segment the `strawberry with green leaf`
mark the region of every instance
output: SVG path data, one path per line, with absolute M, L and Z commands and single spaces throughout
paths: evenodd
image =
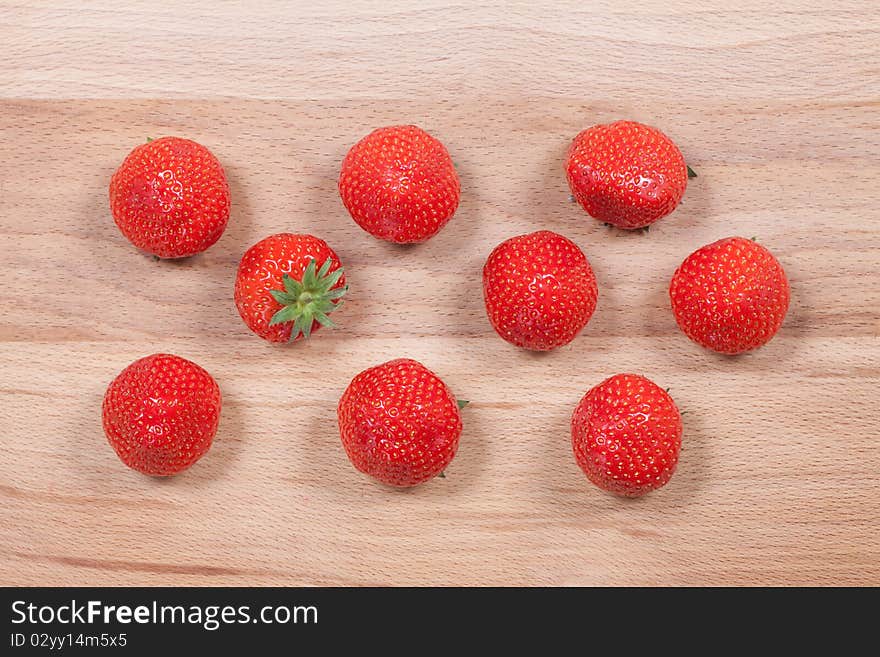
M 306 338 L 323 326 L 334 326 L 329 314 L 338 309 L 347 290 L 344 272 L 340 259 L 324 240 L 305 234 L 281 233 L 267 237 L 248 249 L 240 263 L 235 284 L 235 302 L 242 319 L 253 332 L 270 342 L 288 342 Z

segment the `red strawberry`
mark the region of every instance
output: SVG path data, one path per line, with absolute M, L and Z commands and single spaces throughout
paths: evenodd
M 460 192 L 459 180 L 448 152 L 442 143 L 418 127 L 410 125 L 388 127 L 377 129 L 352 147 L 343 161 L 338 186 L 342 201 L 354 220 L 365 230 L 377 238 L 398 243 L 424 242 L 438 232 L 454 214 L 459 204 Z
M 483 283 L 486 308 L 491 324 L 501 337 L 514 345 L 533 350 L 548 350 L 570 343 L 587 323 L 595 310 L 598 294 L 596 280 L 588 260 L 576 244 L 561 235 L 548 231 L 541 231 L 508 239 L 495 248 L 490 255 L 483 269 Z
M 620 121 L 609 124 L 594 126 L 578 134 L 569 148 L 566 167 L 569 185 L 573 195 L 587 213 L 603 222 L 625 229 L 635 229 L 647 226 L 672 212 L 681 200 L 687 186 L 688 170 L 681 152 L 669 138 L 657 129 L 632 121 Z
M 668 482 L 676 468 L 681 445 L 682 424 L 679 412 L 672 398 L 662 389 L 645 377 L 632 374 L 618 374 L 607 379 L 589 391 L 580 401 L 573 414 L 571 424 L 573 451 L 578 464 L 590 480 L 601 489 L 628 497 L 637 497 L 663 486 Z
M 440 378 L 421 364 L 411 359 L 397 359 L 363 371 L 353 379 L 341 398 L 338 407 L 338 421 L 343 445 L 350 460 L 357 469 L 387 484 L 400 487 L 410 487 L 426 481 L 441 473 L 452 460 L 458 447 L 462 424 L 459 407 L 466 402 L 459 403 Z
M 669 291 L 673 313 L 679 326 L 690 339 L 705 347 L 724 354 L 737 354 L 760 347 L 769 341 L 779 329 L 787 312 L 790 299 L 789 284 L 782 266 L 768 250 L 754 241 L 738 237 L 720 240 L 699 249 L 686 258 L 676 271 L 672 279 Z
M 204 146 L 192 141 L 176 137 L 164 137 L 136 147 L 112 176 L 109 189 L 111 210 L 116 224 L 128 240 L 137 247 L 161 258 L 180 258 L 200 253 L 215 243 L 225 230 L 229 216 L 230 201 L 229 190 L 224 170 L 218 161 Z
M 147 475 L 169 476 L 187 469 L 207 452 L 217 431 L 221 409 L 221 392 L 209 373 L 195 363 L 174 355 L 155 354 L 136 361 L 123 370 L 108 387 L 103 402 L 103 427 L 109 443 L 127 466 Z
M 296 341 L 308 337 L 322 326 L 334 326 L 328 315 L 341 305 L 341 299 L 347 290 L 344 273 L 340 259 L 324 240 L 305 234 L 280 233 L 268 237 L 253 245 L 243 256 L 239 265 L 234 292 L 235 303 L 242 318 L 253 332 L 271 342 Z

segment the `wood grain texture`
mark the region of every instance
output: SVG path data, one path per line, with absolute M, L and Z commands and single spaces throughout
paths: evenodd
M 880 584 L 880 272 L 880 160 L 880 13 L 875 2 L 805 3 L 638 3 L 424 3 L 421 7 L 353 2 L 321 6 L 130 2 L 61 4 L 26 0 L 0 3 L 0 130 L 0 280 L 0 441 L 0 584 Z M 367 366 L 398 356 L 416 357 L 441 375 L 469 405 L 459 454 L 442 479 L 404 493 L 383 488 L 351 469 L 337 436 L 334 406 L 351 377 Z M 165 134 L 189 136 L 209 146 L 227 168 L 233 200 L 230 228 L 209 252 L 182 262 L 152 262 L 121 238 L 108 212 L 108 177 L 135 143 Z M 99 405 L 108 382 L 134 358 L 162 350 L 194 359 L 214 374 L 225 395 L 220 430 L 211 452 L 189 472 L 165 482 L 124 469 L 104 440 Z M 376 125 L 417 122 L 446 142 L 461 175 L 463 194 L 459 213 L 435 239 L 413 249 L 376 242 L 349 220 L 334 186 L 346 148 Z M 493 246 L 508 236 L 540 228 L 563 232 L 584 248 L 597 274 L 601 296 L 595 317 L 574 344 L 546 356 L 521 352 L 495 337 L 482 307 L 480 267 Z M 784 264 L 792 285 L 792 308 L 777 339 L 755 353 L 731 359 L 703 351 L 679 333 L 668 306 L 667 283 L 678 262 L 699 245 L 733 234 L 759 238 Z M 606 495 L 589 485 L 571 457 L 568 424 L 573 407 L 586 389 L 619 370 L 642 372 L 670 390 L 685 414 L 684 447 L 678 473 L 666 488 L 636 502 Z M 589 124 L 625 117 L 656 124 L 676 140 L 698 174 L 679 209 L 644 235 L 607 230 L 570 203 L 561 164 L 570 138 Z M 338 250 L 352 287 L 338 330 L 323 332 L 309 343 L 277 348 L 252 337 L 234 311 L 232 285 L 237 260 L 250 243 L 279 230 L 315 232 Z

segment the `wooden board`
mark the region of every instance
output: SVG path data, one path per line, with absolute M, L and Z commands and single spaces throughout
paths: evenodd
M 3 282 L 0 330 L 0 584 L 88 584 L 395 584 L 880 584 L 880 273 L 880 159 L 880 10 L 875 2 L 805 3 L 727 2 L 459 3 L 321 3 L 321 9 L 284 2 L 258 12 L 238 3 L 189 3 L 171 10 L 152 2 L 2 2 L 0 92 L 0 278 Z M 385 489 L 351 469 L 334 425 L 336 401 L 352 376 L 367 366 L 401 355 L 421 359 L 469 401 L 460 451 L 444 478 L 404 493 Z M 126 243 L 111 221 L 106 195 L 109 176 L 134 144 L 164 134 L 188 135 L 213 149 L 228 171 L 233 201 L 230 227 L 215 247 L 185 262 L 153 262 Z M 160 349 L 194 359 L 215 375 L 225 395 L 221 426 L 213 450 L 187 474 L 168 480 L 148 479 L 124 468 L 102 437 L 99 406 L 107 383 L 131 360 Z M 463 194 L 459 213 L 434 240 L 412 249 L 378 243 L 349 220 L 335 189 L 338 167 L 347 148 L 375 126 L 416 122 L 445 141 L 460 172 Z M 479 270 L 492 247 L 509 236 L 540 228 L 561 231 L 582 246 L 597 272 L 601 300 L 592 322 L 571 346 L 545 356 L 518 351 L 496 337 L 484 316 Z M 699 245 L 732 234 L 757 238 L 779 256 L 792 282 L 792 306 L 781 332 L 768 347 L 737 359 L 712 355 L 680 334 L 667 305 L 667 283 L 678 262 Z M 642 372 L 670 390 L 686 416 L 680 469 L 667 488 L 635 502 L 607 496 L 588 484 L 571 457 L 568 424 L 573 407 L 586 389 L 619 370 Z M 610 231 L 570 204 L 562 167 L 569 139 L 587 125 L 625 117 L 656 124 L 676 140 L 697 173 L 679 210 L 645 234 Z M 320 234 L 339 252 L 352 288 L 337 331 L 324 331 L 308 344 L 274 347 L 248 333 L 231 302 L 236 261 L 252 242 L 282 229 Z

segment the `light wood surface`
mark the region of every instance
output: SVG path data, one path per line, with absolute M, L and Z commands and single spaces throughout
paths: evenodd
M 451 3 L 237 3 L 54 3 L 24 0 L 0 3 L 0 244 L 0 364 L 0 584 L 398 584 L 880 584 L 880 272 L 880 159 L 880 11 L 876 2 L 827 2 Z M 443 478 L 405 493 L 387 489 L 352 470 L 334 425 L 336 401 L 352 376 L 367 366 L 402 355 L 417 358 L 440 374 L 461 398 L 468 399 L 460 452 Z M 188 136 L 210 147 L 227 169 L 233 198 L 230 228 L 209 252 L 183 262 L 155 262 L 129 246 L 112 223 L 106 194 L 109 176 L 134 144 L 165 134 Z M 103 439 L 99 406 L 107 383 L 130 361 L 159 350 L 195 359 L 217 378 L 225 398 L 214 449 L 188 473 L 169 480 L 152 480 L 125 469 Z M 338 168 L 346 149 L 375 126 L 415 122 L 444 140 L 461 174 L 461 209 L 440 235 L 421 247 L 401 248 L 374 241 L 349 219 L 335 191 Z M 792 284 L 792 306 L 780 334 L 764 349 L 735 359 L 713 355 L 692 344 L 677 329 L 667 303 L 667 283 L 678 262 L 703 243 L 734 234 L 757 238 L 781 259 Z M 492 247 L 509 236 L 541 228 L 559 231 L 582 245 L 597 274 L 601 298 L 592 321 L 573 345 L 546 356 L 518 351 L 495 336 L 484 314 L 479 270 Z M 603 494 L 582 476 L 571 455 L 568 425 L 572 408 L 588 388 L 619 371 L 641 372 L 670 390 L 684 414 L 684 446 L 678 472 L 666 488 L 636 502 Z M 679 210 L 644 234 L 605 229 L 570 202 L 562 168 L 566 144 L 582 127 L 626 116 L 658 126 L 676 140 L 697 173 Z M 314 232 L 334 246 L 347 267 L 351 291 L 337 331 L 324 331 L 308 344 L 274 347 L 250 335 L 234 309 L 231 287 L 238 258 L 253 241 L 282 230 Z

